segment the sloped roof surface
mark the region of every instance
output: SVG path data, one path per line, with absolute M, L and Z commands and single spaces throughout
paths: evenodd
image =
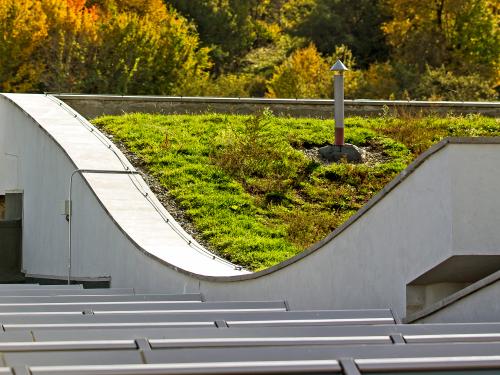
M 357 374 L 376 371 L 451 370 L 500 369 L 500 323 L 482 324 L 459 324 L 401 325 L 390 310 L 360 310 L 290 311 L 285 301 L 205 301 L 201 294 L 138 294 L 132 289 L 83 289 L 80 285 L 62 286 L 13 284 L 0 286 L 0 374 L 233 374 L 320 373 Z

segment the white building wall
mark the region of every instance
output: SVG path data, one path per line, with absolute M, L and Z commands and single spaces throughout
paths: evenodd
M 403 178 L 381 199 L 375 198 L 367 211 L 296 260 L 256 274 L 250 275 L 194 249 L 184 239 L 187 235 L 180 228 L 166 224 L 125 175 L 86 174 L 84 179 L 75 176 L 73 196 L 73 237 L 72 274 L 77 277 L 92 277 L 111 276 L 113 287 L 133 287 L 140 291 L 187 292 L 202 291 L 208 299 L 287 299 L 293 308 L 393 308 L 401 317 L 405 314 L 406 284 L 452 255 L 465 251 L 500 254 L 500 234 L 495 229 L 500 209 L 497 188 L 500 182 L 500 141 L 485 141 L 491 144 L 448 144 L 426 158 L 420 166 Z M 24 189 L 23 267 L 28 274 L 62 277 L 67 274 L 68 255 L 68 226 L 60 207 L 68 195 L 69 175 L 77 168 L 124 169 L 115 155 L 92 134 L 81 122 L 51 99 L 42 95 L 9 95 L 0 98 L 0 133 L 4 138 L 0 155 L 8 148 L 19 148 L 19 188 Z M 470 199 L 470 189 L 477 189 L 481 193 Z M 8 169 L 6 181 L 14 171 Z

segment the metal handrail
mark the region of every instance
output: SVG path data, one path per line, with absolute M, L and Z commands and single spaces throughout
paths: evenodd
M 77 174 L 89 173 L 98 174 L 127 174 L 125 175 L 139 174 L 139 172 L 134 170 L 120 170 L 86 169 L 75 169 L 70 176 L 69 191 L 68 216 L 69 229 L 68 232 L 68 275 L 67 284 L 70 285 L 71 281 L 72 254 L 72 193 L 73 177 Z

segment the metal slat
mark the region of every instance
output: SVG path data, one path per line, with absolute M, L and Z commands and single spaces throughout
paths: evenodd
M 30 290 L 53 289 L 67 289 L 71 290 L 76 289 L 83 289 L 83 286 L 80 284 L 64 285 L 52 284 L 48 285 L 32 284 L 0 284 L 0 291 L 9 290 Z
M 241 348 L 197 349 L 175 349 L 146 351 L 142 354 L 148 363 L 173 363 L 184 364 L 184 368 L 190 367 L 195 369 L 198 365 L 203 369 L 218 367 L 218 363 L 223 362 L 239 363 L 238 362 L 250 363 L 272 361 L 290 365 L 297 362 L 326 361 L 346 358 L 346 354 L 353 358 L 361 371 L 381 371 L 385 370 L 400 371 L 439 369 L 460 369 L 466 366 L 470 369 L 489 368 L 500 368 L 500 358 L 498 354 L 499 344 L 493 348 L 479 344 L 470 345 L 454 345 L 442 346 L 430 345 L 422 347 L 422 345 L 406 345 L 400 346 L 388 345 L 374 346 L 360 345 L 343 348 L 332 346 L 327 347 L 307 346 L 303 347 Z M 58 367 L 64 365 L 113 364 L 133 363 L 138 358 L 133 356 L 137 351 L 118 351 L 114 350 L 106 351 L 98 351 L 75 352 L 71 351 L 4 353 L 5 362 L 10 366 L 28 365 L 32 366 L 56 363 Z M 123 353 L 131 357 L 125 362 Z
M 55 323 L 45 324 L 41 323 L 35 324 L 36 323 L 26 324 L 4 324 L 3 329 L 8 332 L 20 330 L 24 331 L 27 330 L 56 330 L 61 329 L 65 330 L 69 329 L 76 330 L 103 329 L 115 329 L 146 328 L 179 328 L 183 327 L 198 328 L 196 327 L 202 328 L 211 327 L 216 328 L 214 322 L 208 322 L 204 321 L 198 322 L 195 321 L 191 322 L 139 322 L 117 323 L 113 322 L 101 323 Z
M 212 322 L 218 320 L 226 320 L 230 327 L 238 325 L 246 326 L 251 325 L 257 326 L 276 325 L 352 325 L 394 323 L 393 318 L 362 318 L 346 319 L 338 316 L 344 316 L 343 312 L 334 311 L 276 311 L 226 312 L 222 311 L 210 312 L 174 313 L 164 314 L 160 313 L 152 314 L 134 313 L 112 314 L 89 314 L 85 315 L 69 314 L 44 314 L 23 316 L 14 314 L 0 316 L 0 322 L 5 326 L 16 324 L 30 324 L 85 323 L 111 323 L 154 322 Z
M 29 331 L 25 331 L 7 332 L 0 331 L 0 343 L 5 342 L 11 342 L 28 341 L 32 341 L 33 337 Z
M 355 359 L 404 358 L 458 357 L 471 356 L 497 356 L 500 352 L 500 343 L 459 343 L 443 344 L 407 344 L 401 345 L 389 344 L 367 345 L 362 344 L 352 345 L 317 345 L 277 346 L 215 347 L 183 348 L 157 348 L 144 353 L 147 363 L 189 363 L 195 360 L 201 362 L 234 361 L 252 361 L 275 360 L 283 361 L 296 360 L 318 360 L 351 358 Z
M 240 327 L 251 326 L 255 327 L 258 326 L 262 327 L 279 326 L 310 326 L 315 325 L 319 326 L 340 325 L 360 325 L 364 324 L 368 325 L 381 324 L 389 324 L 395 321 L 391 318 L 368 318 L 346 319 L 347 318 L 339 319 L 334 318 L 330 319 L 296 319 L 266 320 L 252 320 L 254 321 L 246 320 L 239 321 L 233 320 L 228 320 L 227 323 L 229 327 Z
M 279 327 L 252 327 L 223 329 L 203 328 L 192 328 L 186 327 L 182 329 L 174 328 L 163 329 L 159 328 L 130 328 L 101 330 L 97 329 L 77 330 L 57 330 L 53 331 L 47 330 L 34 331 L 33 335 L 37 341 L 52 340 L 72 340 L 76 335 L 80 339 L 92 340 L 113 339 L 128 339 L 136 337 L 144 337 L 152 339 L 159 339 L 163 338 L 174 339 L 249 338 L 296 337 L 359 336 L 387 336 L 411 329 L 413 333 L 421 333 L 425 334 L 433 327 L 438 334 L 445 329 L 438 326 L 421 324 L 409 327 L 405 325 L 371 325 L 349 326 L 301 326 Z M 474 332 L 478 334 L 493 332 L 500 335 L 500 324 L 481 324 L 476 323 L 455 325 L 455 332 Z M 445 324 L 443 328 L 449 328 Z M 2 336 L 0 333 L 0 341 Z
M 33 335 L 36 341 L 50 341 L 71 340 L 76 337 L 87 340 L 118 339 L 128 339 L 138 337 L 143 337 L 151 339 L 203 339 L 226 338 L 243 338 L 308 337 L 363 336 L 389 336 L 394 330 L 394 326 L 321 326 L 299 327 L 262 327 L 219 329 L 214 329 L 213 325 L 209 328 L 192 328 L 188 327 L 180 328 L 128 328 L 116 329 L 110 328 L 105 330 L 99 329 L 73 330 L 69 329 L 52 330 L 37 330 L 33 331 Z
M 215 338 L 179 339 L 150 339 L 149 342 L 153 349 L 162 348 L 181 348 L 214 347 L 229 347 L 236 346 L 240 347 L 255 346 L 294 346 L 317 345 L 330 345 L 381 344 L 390 344 L 391 340 L 389 336 L 347 336 L 343 337 L 280 337 L 264 338 L 260 337 L 226 338 Z
M 6 365 L 11 367 L 27 365 L 30 366 L 53 366 L 76 365 L 105 365 L 128 364 L 140 364 L 144 362 L 139 351 L 135 350 L 101 350 L 69 351 L 26 352 L 4 352 L 3 357 Z
M 437 324 L 402 324 L 398 326 L 398 332 L 402 333 L 404 336 L 411 335 L 436 335 L 478 333 L 500 333 L 500 323 L 441 323 Z
M 445 343 L 456 342 L 500 342 L 500 333 L 476 333 L 472 334 L 446 334 L 424 335 L 404 335 L 404 339 L 409 343 L 437 343 L 441 342 Z
M 186 326 L 182 328 L 150 328 L 130 327 L 99 329 L 87 329 L 83 330 L 79 329 L 38 330 L 33 330 L 33 336 L 36 341 L 56 341 L 71 340 L 76 337 L 83 340 L 101 340 L 130 339 L 139 337 L 160 339 L 161 338 L 180 338 L 217 337 L 220 330 L 219 331 L 212 322 L 209 327 L 192 327 Z M 12 331 L 14 333 L 23 331 Z
M 39 286 L 39 284 L 27 284 L 21 283 L 23 284 L 0 284 L 0 290 L 7 289 L 23 289 L 27 288 L 32 289 L 37 286 Z
M 373 372 L 377 371 L 381 372 L 384 371 L 432 371 L 455 370 L 478 370 L 495 369 L 500 370 L 500 355 L 493 355 L 489 356 L 466 356 L 444 357 L 405 358 L 389 358 L 367 359 L 359 359 L 354 361 L 361 371 Z
M 0 303 L 0 315 L 3 315 L 22 312 L 58 312 L 92 310 L 96 313 L 105 313 L 142 312 L 161 312 L 165 313 L 176 312 L 192 312 L 241 311 L 286 311 L 286 305 L 282 302 L 185 302 L 163 301 L 128 301 L 124 302 L 118 301 L 113 302 L 107 301 L 101 301 L 99 302 L 61 302 L 39 303 Z
M 179 364 L 175 363 L 169 364 L 149 364 L 133 366 L 118 365 L 114 366 L 57 366 L 49 367 L 33 366 L 29 368 L 33 375 L 63 374 L 96 375 L 106 375 L 131 374 L 138 375 L 159 374 L 170 375 L 193 374 L 205 375 L 228 374 L 282 374 L 286 373 L 329 374 L 341 373 L 341 368 L 337 360 L 326 360 L 324 361 L 294 361 L 282 362 L 278 361 L 246 362 L 232 362 Z
M 63 351 L 94 350 L 106 350 L 129 349 L 137 349 L 136 344 L 134 340 L 95 340 L 91 341 L 85 340 L 80 341 L 58 341 L 36 342 L 8 342 L 4 343 L 0 342 L 0 352 L 27 352 L 50 351 Z
M 77 302 L 124 302 L 147 301 L 183 302 L 202 302 L 202 298 L 201 294 L 174 295 L 164 294 L 129 294 L 107 295 L 76 295 L 66 296 L 62 295 L 50 296 L 14 296 L 0 297 L 0 304 L 27 303 L 59 303 L 64 302 L 68 303 Z
M 10 287 L 6 286 L 0 287 L 0 295 L 8 294 L 12 293 L 14 295 L 17 293 L 37 292 L 42 293 L 54 291 L 65 291 L 69 293 L 76 291 L 84 290 L 82 285 L 73 285 L 69 286 L 61 285 L 36 285 L 34 286 L 30 284 L 26 284 L 25 288 L 21 286 L 14 287 Z
M 68 296 L 83 295 L 112 295 L 135 294 L 132 288 L 115 289 L 54 289 L 50 288 L 48 289 L 17 290 L 0 290 L 0 298 L 3 296 L 7 297 L 10 296 L 51 296 L 64 295 Z

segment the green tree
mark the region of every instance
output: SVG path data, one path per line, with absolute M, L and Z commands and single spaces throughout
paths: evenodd
M 500 35 L 498 30 L 499 14 L 493 2 L 485 0 L 385 0 L 392 19 L 384 24 L 383 30 L 392 49 L 392 56 L 396 61 L 416 66 L 423 73 L 428 65 L 437 68 L 443 66 L 457 74 L 463 74 L 478 73 L 484 77 L 491 78 L 498 74 L 500 50 Z
M 387 18 L 384 8 L 380 6 L 380 0 L 360 0 L 356 1 L 346 0 L 315 0 L 311 3 L 301 3 L 302 7 L 311 7 L 307 12 L 303 20 L 291 24 L 288 31 L 294 35 L 305 37 L 316 44 L 319 51 L 325 55 L 333 54 L 335 46 L 346 45 L 352 51 L 360 66 L 364 68 L 374 61 L 386 59 L 388 53 L 383 32 L 379 28 Z
M 88 62 L 89 75 L 86 82 L 86 92 L 103 92 L 127 94 L 156 94 L 160 95 L 173 94 L 186 95 L 196 93 L 199 81 L 208 78 L 207 71 L 210 67 L 207 48 L 199 48 L 199 40 L 195 31 L 187 21 L 173 10 L 168 10 L 162 3 L 160 8 L 154 12 L 141 15 L 134 12 L 121 12 L 113 11 L 105 15 L 99 26 L 100 40 Z
M 465 101 L 470 100 L 495 100 L 497 96 L 496 92 L 490 86 L 492 85 L 486 81 L 477 73 L 466 75 L 456 75 L 451 72 L 446 70 L 443 65 L 439 68 L 432 68 L 428 67 L 420 79 L 415 91 L 415 95 L 418 99 L 439 100 Z
M 245 0 L 168 0 L 167 3 L 171 4 L 184 15 L 195 22 L 202 41 L 205 46 L 209 46 L 212 50 L 211 55 L 219 68 L 225 65 L 235 65 L 238 59 L 251 49 L 256 39 L 256 32 L 254 23 L 252 21 L 252 6 L 255 1 Z

